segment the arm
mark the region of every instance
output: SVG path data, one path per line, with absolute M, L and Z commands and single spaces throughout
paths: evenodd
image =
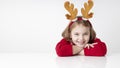
M 95 39 L 94 42 L 94 43 L 98 43 L 94 45 L 94 48 L 89 48 L 91 49 L 85 48 L 84 49 L 84 55 L 87 56 L 105 56 L 107 51 L 106 44 L 99 39 Z
M 82 50 L 84 49 L 78 46 L 72 45 L 71 44 L 70 42 L 65 40 L 66 39 L 62 39 L 56 46 L 56 52 L 58 56 L 72 56 L 77 54 Z
M 76 55 L 80 53 L 82 54 L 83 52 L 80 51 L 84 51 L 82 50 L 84 49 L 78 46 L 74 45 L 72 47 L 73 51 L 73 55 Z

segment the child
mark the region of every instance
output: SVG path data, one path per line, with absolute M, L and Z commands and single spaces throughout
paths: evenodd
M 60 42 L 57 43 L 56 48 L 56 52 L 58 56 L 69 56 L 78 55 L 93 56 L 105 56 L 107 51 L 106 44 L 100 40 L 101 39 L 96 38 L 96 34 L 92 26 L 92 25 L 89 20 L 85 20 L 82 18 L 89 18 L 87 17 L 89 16 L 85 17 L 84 15 L 82 16 L 77 16 L 79 17 L 74 16 L 74 17 L 70 18 L 70 16 L 66 15 L 68 16 L 67 18 L 71 20 L 70 24 L 69 24 L 63 32 L 62 34 L 63 38 Z M 77 18 L 77 20 L 73 21 L 72 22 L 73 18 L 75 18 L 73 19 Z

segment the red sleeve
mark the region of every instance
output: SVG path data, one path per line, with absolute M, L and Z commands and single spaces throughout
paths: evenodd
M 94 47 L 95 48 L 89 48 L 91 49 L 85 48 L 84 47 L 84 52 L 85 56 L 105 56 L 107 51 L 106 45 L 103 41 L 102 43 L 101 40 L 97 38 L 97 39 L 94 40 L 94 43 L 98 42 L 97 43 L 99 44 L 95 44 Z
M 72 56 L 73 55 L 72 50 L 72 46 L 69 41 L 68 41 L 64 39 L 62 39 L 56 46 L 56 52 L 58 56 Z

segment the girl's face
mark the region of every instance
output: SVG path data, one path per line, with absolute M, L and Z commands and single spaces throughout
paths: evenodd
M 76 45 L 85 45 L 89 42 L 90 36 L 90 31 L 89 27 L 86 27 L 81 24 L 79 25 L 78 25 L 72 29 L 71 34 L 70 38 L 71 37 L 72 38 L 72 42 Z

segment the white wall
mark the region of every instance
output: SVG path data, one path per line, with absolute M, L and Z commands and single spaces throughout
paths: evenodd
M 0 52 L 55 52 L 55 47 L 58 41 L 62 38 L 61 35 L 62 32 L 67 25 L 69 21 L 66 19 L 65 14 L 67 13 L 63 6 L 65 1 L 66 0 L 0 0 Z M 97 32 L 97 37 L 99 37 L 102 41 L 106 42 L 109 52 L 117 52 L 119 49 L 120 48 L 119 43 L 119 38 L 120 32 L 119 30 L 120 20 L 119 21 L 120 16 L 119 14 L 120 10 L 119 5 L 120 7 L 120 1 L 118 0 L 94 0 L 95 5 L 94 6 L 92 10 L 94 13 L 94 17 L 91 19 L 90 20 L 92 23 L 96 32 Z M 76 5 L 74 6 L 77 7 L 79 10 L 79 15 L 81 14 L 80 12 L 80 8 L 83 7 L 83 2 L 88 1 L 86 0 L 69 0 Z

